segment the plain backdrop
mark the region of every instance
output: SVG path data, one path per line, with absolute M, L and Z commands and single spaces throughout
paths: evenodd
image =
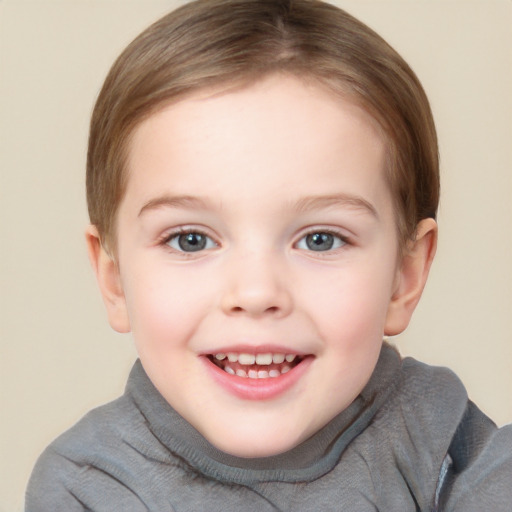
M 21 512 L 25 485 L 37 456 L 49 442 L 91 408 L 119 396 L 136 355 L 129 335 L 118 335 L 109 328 L 87 259 L 83 231 L 87 222 L 84 177 L 87 130 L 92 105 L 110 65 L 126 44 L 150 23 L 181 2 L 158 0 L 0 0 L 0 294 L 1 378 L 0 512 Z M 409 330 L 395 340 L 401 351 L 430 363 L 452 367 L 464 381 L 472 398 L 500 425 L 512 421 L 512 4 L 511 0 L 342 0 L 335 2 L 377 30 L 407 59 L 422 81 L 429 96 L 438 126 L 442 166 L 442 200 L 439 217 L 440 231 L 439 251 L 424 296 Z

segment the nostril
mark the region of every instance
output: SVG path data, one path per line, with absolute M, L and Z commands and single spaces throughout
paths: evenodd
M 280 308 L 276 306 L 272 306 L 265 309 L 264 308 L 264 313 L 266 313 L 273 314 L 278 313 Z M 242 307 L 238 306 L 235 306 L 231 308 L 231 312 L 234 313 L 242 313 L 246 311 L 246 309 Z

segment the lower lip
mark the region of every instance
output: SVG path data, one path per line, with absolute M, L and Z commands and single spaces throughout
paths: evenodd
M 260 401 L 273 399 L 286 392 L 298 382 L 308 369 L 313 360 L 313 356 L 306 357 L 296 366 L 286 373 L 274 378 L 255 379 L 245 378 L 229 374 L 217 366 L 206 357 L 202 356 L 208 371 L 216 382 L 230 393 L 245 400 L 258 400 Z

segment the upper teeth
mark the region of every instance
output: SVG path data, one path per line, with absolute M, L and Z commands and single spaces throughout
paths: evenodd
M 214 355 L 217 360 L 223 360 L 227 358 L 230 362 L 234 363 L 237 362 L 243 365 L 251 365 L 255 364 L 262 365 L 281 364 L 286 360 L 287 362 L 291 362 L 296 358 L 296 354 L 272 353 L 263 353 L 259 354 L 239 353 L 230 352 L 226 353 L 218 353 Z

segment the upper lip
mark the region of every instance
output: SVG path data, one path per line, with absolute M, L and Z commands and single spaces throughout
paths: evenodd
M 202 355 L 214 355 L 222 353 L 226 354 L 231 353 L 241 354 L 242 353 L 258 355 L 259 354 L 293 354 L 297 356 L 304 356 L 308 353 L 300 350 L 282 345 L 273 345 L 267 344 L 265 345 L 257 345 L 253 346 L 249 345 L 230 345 L 220 346 L 211 350 L 206 350 L 201 352 Z

